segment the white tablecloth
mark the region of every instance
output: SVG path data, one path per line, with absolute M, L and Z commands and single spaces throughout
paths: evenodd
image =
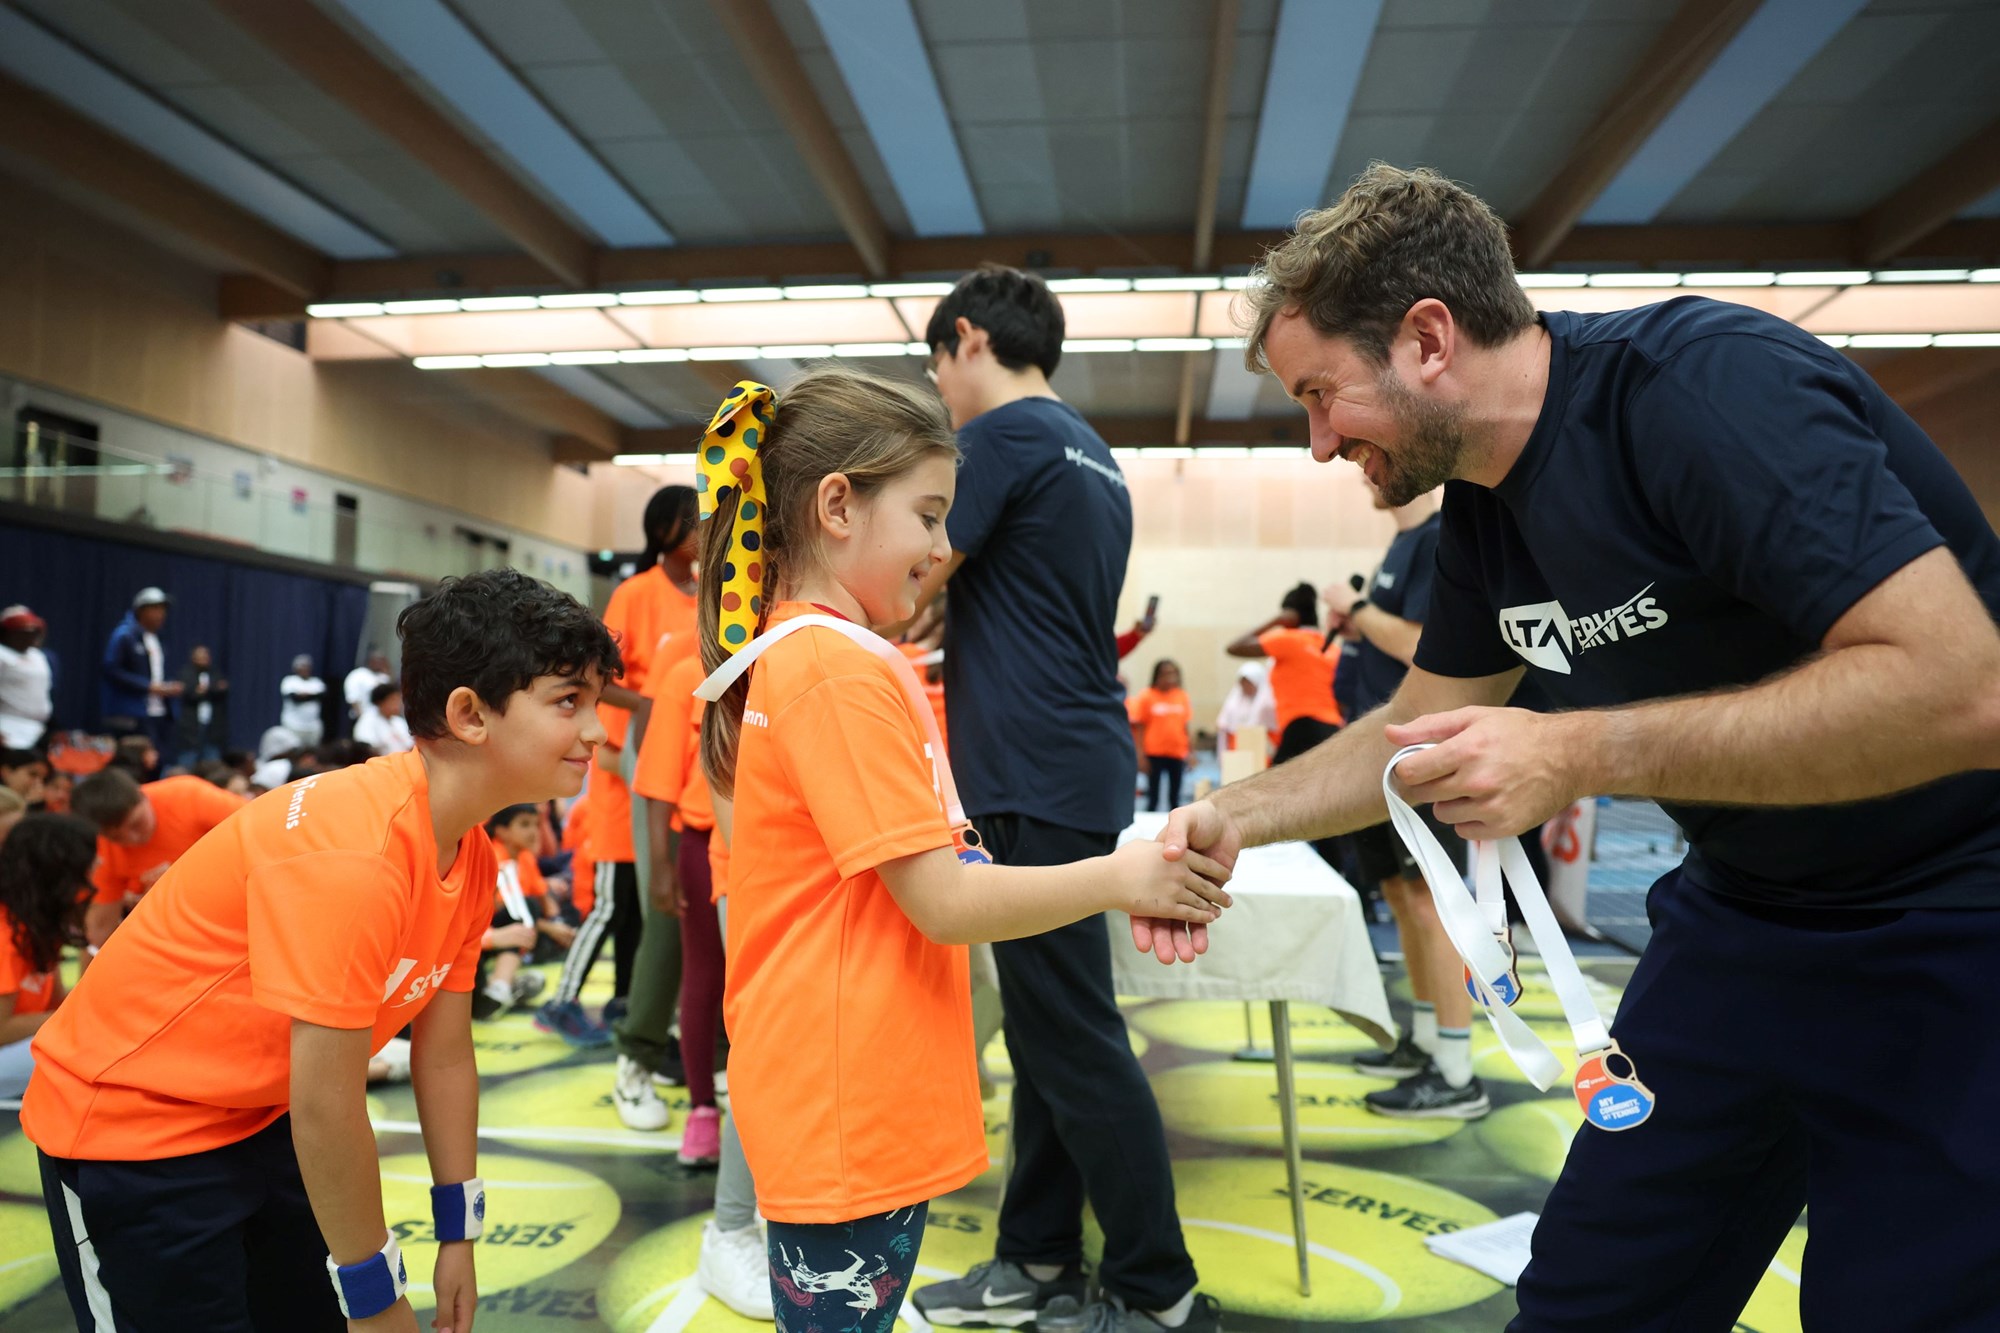
M 1235 902 L 1210 929 L 1210 949 L 1193 963 L 1167 965 L 1134 949 L 1123 917 L 1114 914 L 1111 933 L 1116 991 L 1121 995 L 1185 999 L 1309 1002 L 1330 1007 L 1384 1047 L 1394 1043 L 1395 1029 L 1357 892 L 1305 843 L 1286 843 L 1247 850 L 1239 859 L 1229 888 Z M 1163 814 L 1139 814 L 1120 839 L 1154 838 L 1166 822 Z

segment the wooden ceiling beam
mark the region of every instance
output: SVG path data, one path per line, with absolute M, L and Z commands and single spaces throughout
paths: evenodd
M 1617 97 L 1594 118 L 1588 131 L 1537 198 L 1513 224 L 1514 246 L 1523 268 L 1545 265 L 1587 210 L 1756 11 L 1760 0 L 1685 0 L 1636 65 Z
M 594 242 L 549 206 L 348 32 L 309 0 L 211 0 L 212 5 L 311 83 L 425 165 L 552 276 L 568 285 L 583 286 L 593 281 Z
M 2000 188 L 2000 119 L 1995 119 L 1940 160 L 1924 170 L 1867 213 L 1858 224 L 1861 258 L 1869 264 L 1884 263 L 1910 251 L 1972 204 Z
M 729 35 L 743 64 L 749 69 L 835 213 L 869 276 L 880 278 L 891 272 L 887 227 L 817 94 L 788 36 L 767 0 L 711 0 L 711 9 Z
M 0 148 L 40 164 L 117 207 L 124 215 L 155 224 L 229 267 L 240 269 L 302 300 L 329 285 L 328 261 L 315 250 L 44 94 L 8 76 L 0 75 Z

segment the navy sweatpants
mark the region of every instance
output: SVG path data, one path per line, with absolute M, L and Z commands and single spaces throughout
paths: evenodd
M 325 1266 L 327 1253 L 300 1175 L 287 1115 L 258 1133 L 226 1147 L 181 1157 L 139 1162 L 78 1161 L 41 1155 L 41 1177 L 59 1266 L 78 1329 L 95 1333 L 345 1333 L 346 1326 Z
M 1648 903 L 1655 930 L 1611 1029 L 1658 1100 L 1650 1120 L 1625 1132 L 1582 1129 L 1537 1226 L 1510 1333 L 1726 1333 L 1802 1208 L 1811 1209 L 1800 1296 L 1806 1329 L 1963 1333 L 2000 1328 L 2000 1051 L 1992 1001 L 2000 970 L 2000 910 L 1803 910 L 1760 907 L 1695 888 L 1677 870 L 1656 883 Z

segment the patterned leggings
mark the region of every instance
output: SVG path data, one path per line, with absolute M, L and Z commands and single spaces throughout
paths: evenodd
M 777 1333 L 891 1333 L 915 1268 L 928 1213 L 928 1202 L 848 1222 L 824 1224 L 767 1223 L 767 1239 Z

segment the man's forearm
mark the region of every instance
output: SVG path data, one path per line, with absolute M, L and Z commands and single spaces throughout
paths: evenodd
M 1370 604 L 1359 608 L 1351 617 L 1353 623 L 1367 641 L 1386 654 L 1407 665 L 1412 662 L 1421 633 L 1421 625 L 1394 615 Z
M 1340 732 L 1303 755 L 1249 779 L 1223 787 L 1211 800 L 1235 822 L 1247 846 L 1327 837 L 1368 827 L 1388 817 L 1380 786 L 1382 770 L 1394 750 L 1382 733 L 1386 722 L 1404 720 L 1391 714 L 1394 701 L 1345 726 Z
M 1812 659 L 1793 671 L 1744 689 L 1620 708 L 1555 716 L 1564 752 L 1580 766 L 1579 779 L 1593 793 L 1703 804 L 1769 806 L 1836 804 L 1873 798 L 1922 785 L 1954 773 L 1995 766 L 1990 711 L 1957 690 L 1939 688 L 1905 649 L 1887 644 L 1858 644 Z

